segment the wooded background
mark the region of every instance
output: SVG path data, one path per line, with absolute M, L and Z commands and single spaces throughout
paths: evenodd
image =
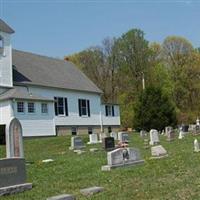
M 68 59 L 79 67 L 104 93 L 102 98 L 104 102 L 118 102 L 120 105 L 122 126 L 127 127 L 134 127 L 134 119 L 135 111 L 134 107 L 137 103 L 137 100 L 142 91 L 142 78 L 145 77 L 145 87 L 155 86 L 161 90 L 164 95 L 168 97 L 172 104 L 174 105 L 177 119 L 176 123 L 194 123 L 199 115 L 200 107 L 199 99 L 200 95 L 200 48 L 195 49 L 191 43 L 185 38 L 177 36 L 170 36 L 165 39 L 162 44 L 156 43 L 151 43 L 145 39 L 143 30 L 136 29 L 132 29 L 117 38 L 107 38 L 103 40 L 101 45 L 97 46 L 91 47 L 75 54 L 66 56 L 66 59 Z

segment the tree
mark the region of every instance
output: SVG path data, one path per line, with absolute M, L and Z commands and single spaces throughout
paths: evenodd
M 138 91 L 142 89 L 142 83 L 141 85 L 142 77 L 142 73 L 146 73 L 146 69 L 148 66 L 149 50 L 148 46 L 148 42 L 144 37 L 144 32 L 138 29 L 134 29 L 130 30 L 115 41 L 115 50 L 117 57 L 117 65 L 119 68 L 120 74 L 123 78 L 120 79 L 120 87 L 123 92 L 126 88 L 128 90 L 136 93 Z
M 149 131 L 150 129 L 154 129 L 163 130 L 165 126 L 169 126 L 170 125 L 172 126 L 176 124 L 176 116 L 175 107 L 173 103 L 170 100 L 168 96 L 164 94 L 161 88 L 153 86 L 150 86 L 141 92 L 134 106 L 134 127 L 138 130 L 144 129 L 145 130 Z
M 116 57 L 114 49 L 114 39 L 110 38 L 105 38 L 107 39 L 104 39 L 101 46 L 95 47 L 91 47 L 76 54 L 71 55 L 66 58 L 78 66 L 103 92 L 103 100 L 106 102 L 115 102 L 116 100 L 117 93 L 116 78 L 117 77 L 116 72 L 117 68 L 116 61 Z
M 162 45 L 163 52 L 163 56 L 165 60 L 169 65 L 170 66 L 183 66 L 187 60 L 188 57 L 193 51 L 194 50 L 192 44 L 186 39 L 182 37 L 176 36 L 168 36 L 164 41 Z

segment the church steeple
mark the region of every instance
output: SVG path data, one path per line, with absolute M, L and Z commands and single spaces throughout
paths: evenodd
M 12 53 L 11 38 L 11 34 L 14 33 L 14 30 L 10 27 L 2 20 L 0 18 L 0 87 L 13 87 L 12 67 Z

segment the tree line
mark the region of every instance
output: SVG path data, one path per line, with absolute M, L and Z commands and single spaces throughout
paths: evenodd
M 157 43 L 151 43 L 145 39 L 145 35 L 143 31 L 138 29 L 132 29 L 117 38 L 107 38 L 103 40 L 101 45 L 88 48 L 75 54 L 67 56 L 68 59 L 79 67 L 104 93 L 102 97 L 104 102 L 117 102 L 120 104 L 121 116 L 121 122 L 124 127 L 133 127 L 137 126 L 136 116 L 138 116 L 138 103 L 141 102 L 141 95 L 144 91 L 143 90 L 142 79 L 144 78 L 146 88 L 156 87 L 160 93 L 152 89 L 153 93 L 161 95 L 159 99 L 163 99 L 162 96 L 167 97 L 167 100 L 162 102 L 161 107 L 164 106 L 163 109 L 167 109 L 165 103 L 168 102 L 175 109 L 171 112 L 176 115 L 176 117 L 172 116 L 170 123 L 193 123 L 199 115 L 200 105 L 199 101 L 200 93 L 200 49 L 196 48 L 185 38 L 177 36 L 168 36 L 161 44 Z M 144 102 L 143 106 L 148 105 Z M 155 104 L 150 106 L 156 106 L 156 102 Z M 143 118 L 146 117 L 143 113 Z M 148 91 L 147 94 L 152 93 Z

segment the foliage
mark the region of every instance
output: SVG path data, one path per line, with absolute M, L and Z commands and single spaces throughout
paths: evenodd
M 69 56 L 69 59 L 80 67 L 83 72 L 105 93 L 102 97 L 105 102 L 116 102 L 120 103 L 121 118 L 122 126 L 127 127 L 133 127 L 134 110 L 133 108 L 136 103 L 136 99 L 142 90 L 142 79 L 145 78 L 145 84 L 147 87 L 152 85 L 156 87 L 161 88 L 163 93 L 170 98 L 170 101 L 174 103 L 178 119 L 178 123 L 193 123 L 200 114 L 200 105 L 198 101 L 200 97 L 200 53 L 199 48 L 194 49 L 191 43 L 185 38 L 177 36 L 169 36 L 164 40 L 162 44 L 156 43 L 150 43 L 145 39 L 145 35 L 143 31 L 138 29 L 132 29 L 117 38 L 105 38 L 100 46 L 90 48 L 73 55 Z
M 170 100 L 167 95 L 165 95 L 159 87 L 149 86 L 151 87 L 146 88 L 139 96 L 135 104 L 134 109 L 134 127 L 139 130 L 143 129 L 146 130 L 154 129 L 163 130 L 166 126 L 170 125 L 174 126 L 176 123 L 176 117 L 175 108 L 171 101 Z

